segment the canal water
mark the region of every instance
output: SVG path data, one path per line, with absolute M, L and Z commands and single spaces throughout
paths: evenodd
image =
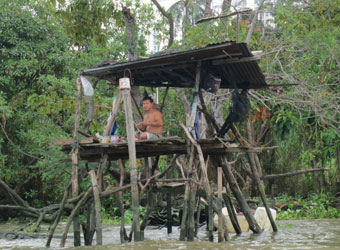
M 145 241 L 133 243 L 120 244 L 119 231 L 119 227 L 106 225 L 103 231 L 103 246 L 93 246 L 73 248 L 73 243 L 72 234 L 69 235 L 65 249 L 90 250 L 151 250 L 166 250 L 185 249 L 189 250 L 206 249 L 220 250 L 231 249 L 235 250 L 270 249 L 276 250 L 303 249 L 315 250 L 320 249 L 327 250 L 340 249 L 340 219 L 320 219 L 316 220 L 311 220 L 277 221 L 279 231 L 276 233 L 268 232 L 264 232 L 258 235 L 251 232 L 243 233 L 239 236 L 230 233 L 231 239 L 229 242 L 221 243 L 217 243 L 217 238 L 215 238 L 215 242 L 208 242 L 206 232 L 203 226 L 199 231 L 198 238 L 193 242 L 188 242 L 178 241 L 179 237 L 179 228 L 173 227 L 173 233 L 168 235 L 166 228 L 159 229 L 149 228 L 145 231 Z M 13 239 L 15 240 L 0 239 L 0 249 L 9 250 L 48 249 L 44 247 L 46 243 L 46 238 L 42 237 L 33 239 Z M 61 230 L 60 228 L 52 242 L 50 249 L 59 249 Z M 1 231 L 5 231 L 6 225 L 0 225 Z M 216 231 L 215 237 L 218 236 Z M 10 229 L 11 226 L 6 226 Z

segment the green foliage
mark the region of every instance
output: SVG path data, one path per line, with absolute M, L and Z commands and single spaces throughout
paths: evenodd
M 331 205 L 334 201 L 334 195 L 323 193 L 318 194 L 314 194 L 310 199 L 302 199 L 298 197 L 296 198 L 285 196 L 280 197 L 275 201 L 280 204 L 284 203 L 288 204 L 288 209 L 284 211 L 279 211 L 277 218 L 279 220 L 304 219 L 330 218 L 340 218 L 340 210 L 333 207 Z

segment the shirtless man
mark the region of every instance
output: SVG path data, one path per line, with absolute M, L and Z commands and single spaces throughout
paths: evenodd
M 142 132 L 139 137 L 138 139 L 142 140 L 151 139 L 156 139 L 161 137 L 163 125 L 162 115 L 157 109 L 153 108 L 153 99 L 150 97 L 144 97 L 143 100 L 143 107 L 144 111 L 146 111 L 143 122 L 141 122 L 137 124 L 137 128 L 141 130 Z

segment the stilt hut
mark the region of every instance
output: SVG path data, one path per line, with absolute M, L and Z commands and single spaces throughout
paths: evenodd
M 237 233 L 241 233 L 229 195 L 222 193 L 222 186 L 229 187 L 251 228 L 254 233 L 260 233 L 261 229 L 254 218 L 231 170 L 231 164 L 228 160 L 228 153 L 244 153 L 250 156 L 252 180 L 256 183 L 272 224 L 273 231 L 277 230 L 275 223 L 271 217 L 259 176 L 255 161 L 255 154 L 272 148 L 255 147 L 242 139 L 235 126 L 230 126 L 239 144 L 230 144 L 220 133 L 220 129 L 206 108 L 201 90 L 214 87 L 214 81 L 206 86 L 207 79 L 217 77 L 219 88 L 238 89 L 259 89 L 267 87 L 264 76 L 261 71 L 257 62 L 261 57 L 257 54 L 252 54 L 246 43 L 227 42 L 219 44 L 210 45 L 204 48 L 155 56 L 145 59 L 121 63 L 109 63 L 99 66 L 86 69 L 81 72 L 81 76 L 102 79 L 106 80 L 110 86 L 120 88 L 113 113 L 105 128 L 104 135 L 109 135 L 120 103 L 123 98 L 126 121 L 127 141 L 115 143 L 98 143 L 89 136 L 83 139 L 78 139 L 79 119 L 79 104 L 81 96 L 81 84 L 78 80 L 78 101 L 74 137 L 71 141 L 63 143 L 63 151 L 71 154 L 73 170 L 72 175 L 72 194 L 76 202 L 76 206 L 70 217 L 69 222 L 73 221 L 75 236 L 75 245 L 79 245 L 79 223 L 77 219 L 78 209 L 91 199 L 88 211 L 94 211 L 88 214 L 88 224 L 83 229 L 89 242 L 95 230 L 98 244 L 102 244 L 101 227 L 100 200 L 115 193 L 119 203 L 122 216 L 124 215 L 124 210 L 121 193 L 127 189 L 131 189 L 132 200 L 133 222 L 130 237 L 126 234 L 123 216 L 121 228 L 121 242 L 132 239 L 132 234 L 135 241 L 143 240 L 143 231 L 146 225 L 150 214 L 154 207 L 154 193 L 159 191 L 161 187 L 165 188 L 167 193 L 168 232 L 171 232 L 171 196 L 176 188 L 181 187 L 184 192 L 184 202 L 180 230 L 180 240 L 193 241 L 196 233 L 200 211 L 198 204 L 202 201 L 206 205 L 207 217 L 207 228 L 210 241 L 213 241 L 213 212 L 219 214 L 218 241 L 224 241 L 229 239 L 225 217 L 221 215 L 222 203 L 226 203 L 230 218 Z M 136 104 L 130 90 L 131 85 L 138 86 L 166 88 L 194 88 L 193 100 L 187 126 L 182 125 L 187 138 L 181 138 L 174 136 L 135 142 L 135 136 L 132 108 Z M 79 196 L 78 179 L 78 161 L 99 162 L 98 171 L 90 171 L 92 186 L 88 191 Z M 102 190 L 102 174 L 109 161 L 118 161 L 120 168 L 120 185 L 107 191 Z M 193 132 L 195 118 L 198 106 L 207 119 L 214 127 L 216 136 L 211 138 L 197 139 Z M 176 159 L 180 155 L 187 155 L 187 166 L 181 178 L 172 178 L 169 170 L 174 167 Z M 208 178 L 207 167 L 207 157 L 210 156 L 217 171 L 217 190 L 213 189 Z M 164 171 L 155 172 L 160 155 L 174 155 L 173 159 Z M 141 222 L 139 211 L 140 193 L 147 191 L 147 209 Z M 144 173 L 143 178 L 139 175 L 136 166 L 136 158 L 142 158 L 144 162 Z M 122 159 L 129 159 L 129 183 L 124 185 L 125 171 Z M 149 157 L 155 157 L 154 162 L 148 161 Z M 166 93 L 162 102 L 161 110 L 165 102 Z

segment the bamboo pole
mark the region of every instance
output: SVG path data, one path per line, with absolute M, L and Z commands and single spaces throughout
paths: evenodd
M 132 108 L 130 90 L 128 89 L 122 89 L 122 94 L 124 102 L 124 106 L 126 118 L 126 126 L 128 143 L 129 157 L 130 166 L 131 184 L 132 204 L 133 218 L 133 222 L 132 229 L 134 233 L 134 241 L 141 241 L 141 234 L 139 220 L 139 194 L 137 180 L 136 154 L 134 124 L 132 114 Z
M 76 113 L 75 115 L 74 134 L 73 136 L 74 144 L 72 147 L 71 155 L 72 163 L 72 197 L 74 197 L 78 196 L 79 190 L 78 175 L 79 155 L 78 132 L 79 127 L 80 123 L 81 101 L 82 95 L 81 90 L 82 92 L 82 86 L 81 81 L 79 76 L 76 82 L 77 86 L 77 90 Z M 78 214 L 75 214 L 73 222 L 74 238 L 74 246 L 79 246 L 81 245 L 80 238 L 80 227 L 79 218 Z
M 91 180 L 93 191 L 94 198 L 95 204 L 96 224 L 96 244 L 98 245 L 102 245 L 102 222 L 101 207 L 101 203 L 99 195 L 99 189 L 97 179 L 97 177 L 93 169 L 89 173 Z

